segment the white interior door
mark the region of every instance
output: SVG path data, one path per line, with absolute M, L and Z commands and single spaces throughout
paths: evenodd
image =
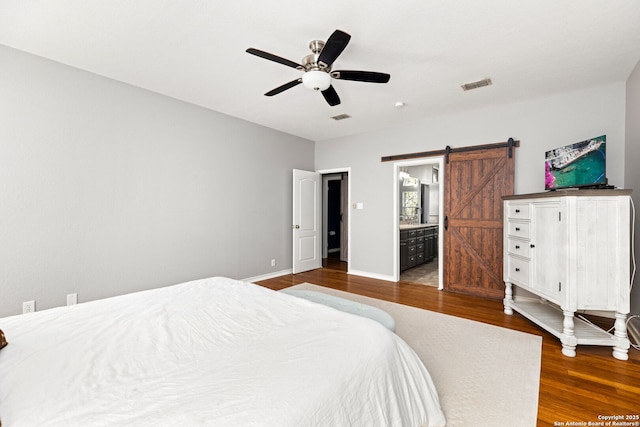
M 322 267 L 321 250 L 321 179 L 319 173 L 293 169 L 293 274 Z

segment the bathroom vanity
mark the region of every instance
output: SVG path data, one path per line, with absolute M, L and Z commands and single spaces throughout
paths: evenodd
M 400 270 L 401 272 L 433 260 L 437 256 L 438 242 L 438 224 L 418 224 L 410 225 L 406 225 L 400 225 Z

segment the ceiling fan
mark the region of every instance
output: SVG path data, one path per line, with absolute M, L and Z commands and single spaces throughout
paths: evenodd
M 309 43 L 309 49 L 313 52 L 304 57 L 301 64 L 289 60 L 267 52 L 252 48 L 247 49 L 246 52 L 305 72 L 302 77 L 284 84 L 266 93 L 265 96 L 272 96 L 294 87 L 302 83 L 305 87 L 321 92 L 327 102 L 331 107 L 340 104 L 340 98 L 331 83 L 332 79 L 347 80 L 375 83 L 387 83 L 390 78 L 390 74 L 368 71 L 346 70 L 332 71 L 332 65 L 350 41 L 351 35 L 336 29 L 326 41 L 314 40 Z

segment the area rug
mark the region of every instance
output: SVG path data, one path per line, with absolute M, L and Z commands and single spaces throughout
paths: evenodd
M 404 305 L 335 290 L 303 282 L 289 289 L 312 290 L 352 300 L 379 308 L 390 314 L 396 322 L 396 333 L 412 347 L 428 369 L 438 390 L 441 405 L 449 427 L 486 426 L 536 426 L 540 375 L 542 338 L 538 336 Z

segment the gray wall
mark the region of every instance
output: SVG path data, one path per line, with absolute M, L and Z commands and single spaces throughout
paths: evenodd
M 242 278 L 273 274 L 291 268 L 291 168 L 314 169 L 313 143 L 18 51 L 0 46 L 0 316 L 20 312 L 22 301 L 35 299 L 39 310 L 65 303 L 65 294 L 77 292 L 82 301 L 214 275 Z M 372 277 L 392 278 L 394 244 L 393 164 L 379 162 L 386 155 L 504 141 L 510 136 L 522 141 L 516 155 L 516 193 L 543 191 L 542 157 L 547 149 L 605 133 L 608 137 L 608 175 L 613 185 L 640 189 L 640 124 L 631 118 L 640 115 L 640 72 L 637 68 L 627 82 L 549 97 L 436 118 L 388 130 L 316 142 L 315 147 L 315 169 L 351 168 L 351 203 L 364 202 L 364 210 L 351 210 L 351 272 Z M 634 310 L 638 313 L 640 291 L 634 290 Z M 274 257 L 278 267 L 269 266 Z
M 313 169 L 314 143 L 256 125 L 2 46 L 0 46 L 0 316 L 21 312 L 22 301 L 36 300 L 37 310 L 65 304 L 67 293 L 78 293 L 80 302 L 214 275 L 244 278 L 273 274 L 291 268 L 291 169 Z M 277 267 L 271 267 L 270 259 L 276 259 Z
M 544 191 L 544 154 L 546 150 L 602 134 L 607 134 L 607 166 L 610 183 L 624 188 L 625 152 L 625 82 L 507 105 L 490 107 L 432 119 L 397 128 L 316 142 L 315 153 L 316 169 L 328 169 L 336 167 L 351 167 L 351 203 L 363 202 L 364 210 L 351 210 L 350 272 L 389 280 L 393 280 L 393 262 L 396 251 L 393 244 L 397 226 L 392 219 L 396 203 L 393 197 L 394 167 L 391 162 L 381 163 L 381 156 L 442 149 L 448 145 L 456 147 L 501 142 L 511 137 L 521 140 L 521 147 L 516 150 L 516 194 Z
M 632 198 L 636 207 L 640 210 L 640 62 L 639 62 L 627 81 L 626 92 L 626 139 L 625 166 L 625 182 L 627 187 L 633 189 Z M 634 287 L 632 290 L 632 312 L 640 315 L 640 285 L 637 284 L 639 281 L 637 273 Z M 640 252 L 640 230 L 638 230 L 638 221 L 636 220 L 635 244 L 636 252 Z M 640 217 L 640 213 L 635 216 Z

